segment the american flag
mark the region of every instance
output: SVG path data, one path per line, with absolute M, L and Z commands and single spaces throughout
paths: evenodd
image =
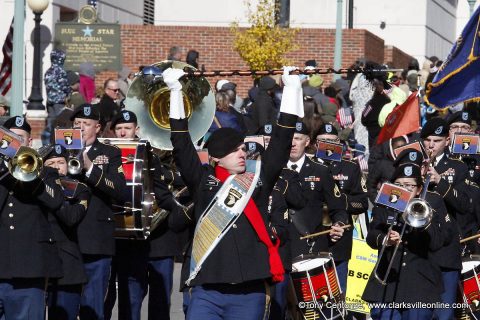
M 3 61 L 0 70 L 0 95 L 5 96 L 11 87 L 12 58 L 13 46 L 13 19 L 8 33 L 6 38 L 2 49 L 3 55 Z
M 358 163 L 362 172 L 368 172 L 368 161 L 366 159 L 364 154 L 360 154 L 357 158 Z
M 338 111 L 338 120 L 341 126 L 344 128 L 352 124 L 353 122 L 353 120 L 352 111 L 350 107 L 340 107 Z

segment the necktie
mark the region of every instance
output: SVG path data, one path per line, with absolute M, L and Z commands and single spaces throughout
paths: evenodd
M 296 164 L 292 164 L 291 167 L 292 170 L 297 171 L 298 165 Z

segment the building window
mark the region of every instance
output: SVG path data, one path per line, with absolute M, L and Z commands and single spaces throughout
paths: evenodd
M 154 23 L 154 14 L 155 0 L 144 0 L 144 14 L 143 21 L 144 25 L 153 25 Z

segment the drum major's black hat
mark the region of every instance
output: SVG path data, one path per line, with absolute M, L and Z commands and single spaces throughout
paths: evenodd
M 244 143 L 244 137 L 241 133 L 236 130 L 232 128 L 224 127 L 226 128 L 220 128 L 213 132 L 210 136 L 205 146 L 208 150 L 210 156 L 217 158 L 222 158 L 235 150 L 239 146 Z

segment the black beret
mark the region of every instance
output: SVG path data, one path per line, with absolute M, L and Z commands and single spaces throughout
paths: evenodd
M 70 118 L 71 121 L 74 121 L 75 118 L 90 119 L 100 121 L 100 114 L 98 110 L 98 107 L 91 104 L 85 103 L 87 104 L 80 105 L 78 108 L 74 109 L 74 110 Z
M 443 119 L 438 117 L 436 117 L 427 121 L 423 127 L 421 131 L 421 138 L 424 139 L 430 136 L 434 136 L 447 137 L 449 134 L 449 126 L 447 122 Z
M 260 127 L 259 131 L 258 129 L 258 134 L 261 135 L 267 136 L 271 136 L 273 131 L 273 125 L 269 123 L 265 124 L 263 125 L 265 126 Z
M 305 135 L 309 135 L 309 132 L 307 126 L 302 122 L 297 122 L 296 125 L 295 129 L 295 133 L 303 134 Z
M 244 136 L 239 132 L 232 128 L 226 127 L 218 129 L 211 134 L 205 146 L 208 150 L 210 156 L 217 158 L 222 158 L 235 150 L 239 146 L 244 143 Z
M 393 163 L 394 167 L 398 167 L 403 164 L 414 164 L 418 166 L 421 166 L 424 160 L 424 158 L 423 153 L 415 149 L 411 148 L 402 151 L 397 157 Z
M 55 144 L 47 147 L 49 148 L 49 149 L 47 154 L 44 156 L 44 160 L 50 159 L 51 158 L 62 157 L 66 159 L 69 157 L 67 149 L 63 146 L 59 144 Z
M 421 170 L 419 166 L 413 164 L 405 163 L 397 167 L 394 172 L 391 178 L 392 182 L 399 178 L 416 178 L 414 179 L 421 177 Z
M 3 126 L 8 129 L 20 129 L 25 131 L 30 134 L 31 132 L 31 126 L 30 126 L 25 118 L 21 116 L 15 116 L 6 120 Z
M 115 116 L 111 121 L 111 125 L 110 129 L 113 130 L 117 124 L 130 123 L 137 123 L 137 118 L 134 112 L 126 110 L 123 110 L 115 115 Z
M 472 119 L 470 115 L 467 111 L 460 111 L 453 113 L 448 119 L 448 123 L 449 125 L 455 122 L 460 122 L 465 123 L 471 125 L 472 123 Z
M 328 123 L 324 123 L 319 129 L 317 135 L 328 134 L 334 135 L 338 135 L 338 131 L 337 130 L 332 124 Z
M 265 150 L 264 147 L 260 144 L 256 142 L 252 141 L 250 141 L 245 143 L 246 147 L 247 155 L 247 159 L 250 159 L 255 160 L 259 155 L 260 157 Z

